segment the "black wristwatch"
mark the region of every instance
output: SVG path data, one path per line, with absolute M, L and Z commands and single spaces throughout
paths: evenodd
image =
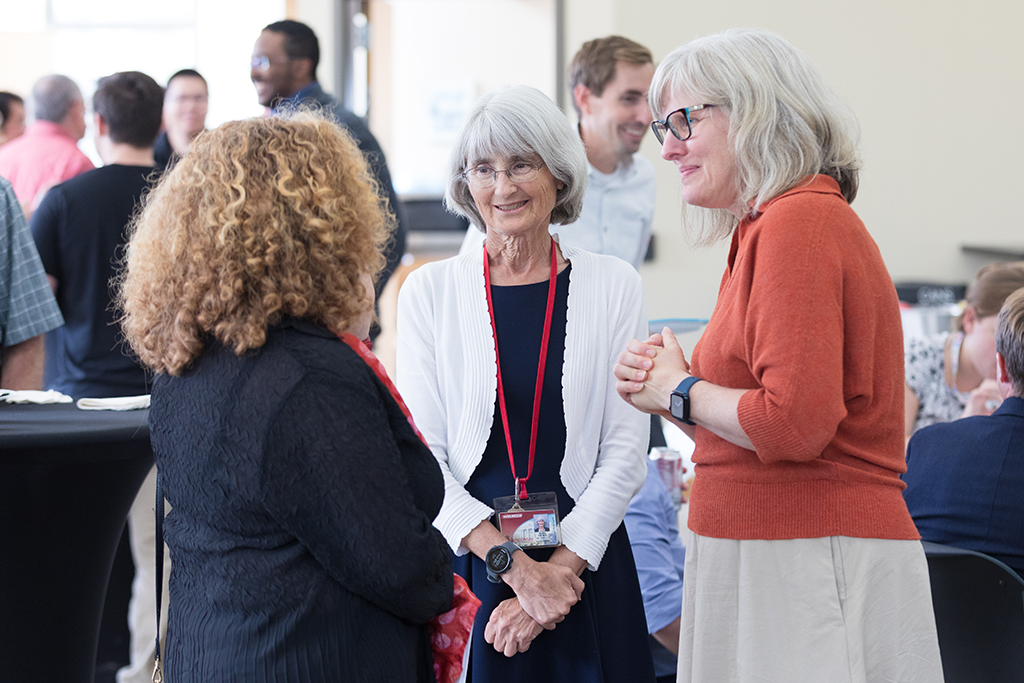
M 521 549 L 510 541 L 500 545 L 492 547 L 487 553 L 485 562 L 487 571 L 487 578 L 493 583 L 501 583 L 500 575 L 508 571 L 512 565 L 512 557 L 514 552 Z
M 670 413 L 672 417 L 688 425 L 696 425 L 690 420 L 691 404 L 689 393 L 692 386 L 697 382 L 702 381 L 701 378 L 691 376 L 683 380 L 671 394 L 670 405 Z

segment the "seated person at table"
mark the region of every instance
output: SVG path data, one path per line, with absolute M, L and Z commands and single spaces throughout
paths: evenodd
M 989 554 L 1024 575 L 1024 506 L 1021 495 L 1024 490 L 1024 291 L 1023 287 L 1008 298 L 998 316 L 995 338 L 997 377 L 1004 401 L 991 416 L 977 416 L 924 428 L 915 434 L 908 446 L 908 471 L 902 476 L 907 485 L 904 495 L 910 511 L 923 539 Z
M 907 338 L 905 345 L 905 433 L 907 439 L 924 426 L 971 416 L 991 414 L 1001 401 L 995 372 L 993 338 L 997 315 L 1006 298 L 1013 292 L 1024 285 L 1024 261 L 1011 263 L 992 263 L 980 270 L 966 294 L 966 308 L 956 322 L 957 330 L 954 334 L 943 333 L 931 338 Z

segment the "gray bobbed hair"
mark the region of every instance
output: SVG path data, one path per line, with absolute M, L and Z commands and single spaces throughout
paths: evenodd
M 668 112 L 664 110 L 670 97 L 684 93 L 695 100 L 691 104 L 714 104 L 729 117 L 729 139 L 734 151 L 738 173 L 737 197 L 750 208 L 750 215 L 757 215 L 764 203 L 800 184 L 808 175 L 823 174 L 836 179 L 847 202 L 852 202 L 857 194 L 859 162 L 857 151 L 859 127 L 851 110 L 822 78 L 803 53 L 774 32 L 749 29 L 734 29 L 697 39 L 674 50 L 658 66 L 649 91 L 649 103 L 656 118 L 663 119 Z M 727 210 L 699 210 L 696 229 L 688 235 L 693 243 L 708 244 L 730 235 L 737 221 Z M 711 109 L 710 116 L 718 115 L 718 109 Z
M 467 218 L 482 232 L 486 227 L 462 175 L 466 168 L 504 158 L 534 159 L 539 156 L 554 177 L 565 186 L 558 192 L 550 220 L 553 224 L 569 224 L 576 220 L 581 212 L 587 179 L 586 155 L 581 139 L 555 104 L 537 89 L 527 86 L 516 86 L 502 89 L 484 96 L 476 104 L 463 125 L 450 157 L 445 203 L 449 210 Z

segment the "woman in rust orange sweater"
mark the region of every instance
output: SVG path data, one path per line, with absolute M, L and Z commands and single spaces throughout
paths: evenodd
M 671 332 L 631 342 L 615 369 L 620 396 L 641 410 L 674 419 L 696 440 L 695 479 L 691 493 L 679 659 L 680 681 L 942 681 L 925 557 L 903 499 L 903 358 L 897 297 L 877 247 L 850 205 L 859 187 L 855 119 L 800 52 L 773 33 L 735 29 L 681 46 L 660 64 L 650 91 L 655 133 L 663 145 L 661 156 L 677 166 L 688 213 L 691 242 L 707 244 L 731 236 L 731 247 L 714 314 L 689 363 Z

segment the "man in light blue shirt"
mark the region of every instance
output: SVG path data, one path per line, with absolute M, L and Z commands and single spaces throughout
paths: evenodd
M 558 234 L 561 242 L 593 252 L 617 256 L 639 269 L 650 243 L 655 203 L 655 176 L 653 165 L 637 152 L 653 118 L 647 103 L 647 94 L 655 69 L 650 51 L 629 39 L 619 36 L 610 36 L 586 42 L 573 58 L 569 73 L 574 106 L 579 116 L 579 132 L 585 145 L 588 161 L 588 186 L 581 215 L 576 222 L 566 226 L 552 225 L 550 231 Z M 481 248 L 484 234 L 470 227 L 459 253 Z
M 644 485 L 631 501 L 624 520 L 633 552 L 643 599 L 656 675 L 659 683 L 675 681 L 682 600 L 682 591 L 685 550 L 680 538 L 675 507 L 658 471 L 657 461 L 648 460 L 648 472 Z

